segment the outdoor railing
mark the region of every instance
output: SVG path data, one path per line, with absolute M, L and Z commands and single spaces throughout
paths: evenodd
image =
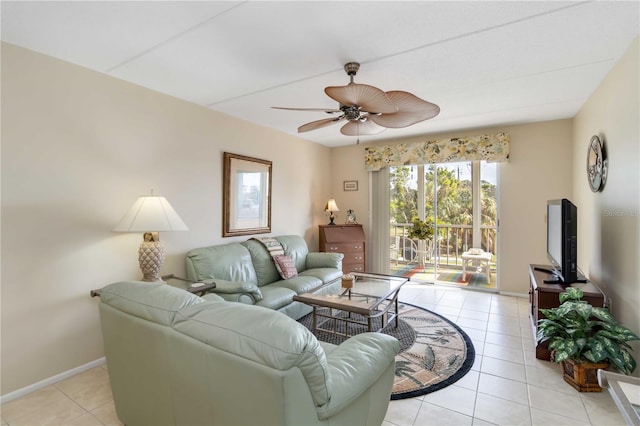
M 413 225 L 409 223 L 397 223 L 390 226 L 391 261 L 398 263 L 423 263 L 427 265 L 432 265 L 436 263 L 440 266 L 462 266 L 462 260 L 461 255 L 470 248 L 474 247 L 472 240 L 472 234 L 473 230 L 471 225 L 463 225 L 439 224 L 436 228 L 437 243 L 435 247 L 433 238 L 421 244 L 417 239 L 412 239 L 408 236 L 409 230 Z M 481 247 L 484 251 L 492 253 L 495 261 L 497 234 L 497 226 L 481 226 L 481 232 L 482 240 L 480 245 L 474 245 Z

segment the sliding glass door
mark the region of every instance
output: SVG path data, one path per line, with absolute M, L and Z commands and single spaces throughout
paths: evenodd
M 411 276 L 414 280 L 446 284 L 452 284 L 485 288 L 496 288 L 498 211 L 497 198 L 497 169 L 495 164 L 476 161 L 409 166 L 392 167 L 389 174 L 390 196 L 390 269 L 393 274 Z M 432 231 L 428 238 L 418 238 L 410 232 L 417 218 L 432 226 Z M 483 262 L 478 258 L 470 258 L 469 253 L 479 253 L 483 253 Z

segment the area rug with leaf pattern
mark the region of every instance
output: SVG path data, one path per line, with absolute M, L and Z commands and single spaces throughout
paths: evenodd
M 476 354 L 469 336 L 455 324 L 442 316 L 422 308 L 403 303 L 399 307 L 399 323 L 396 329 L 394 320 L 380 332 L 394 336 L 399 340 L 401 348 L 396 358 L 396 373 L 391 398 L 393 400 L 415 397 L 439 390 L 459 380 L 471 369 Z M 322 341 L 338 344 L 345 340 L 345 337 L 318 331 L 315 336 Z M 350 324 L 348 334 L 352 335 L 366 331 L 364 326 Z M 298 320 L 311 330 L 312 313 Z M 339 327 L 344 327 L 344 322 L 337 322 Z M 343 334 L 345 329 L 338 329 Z

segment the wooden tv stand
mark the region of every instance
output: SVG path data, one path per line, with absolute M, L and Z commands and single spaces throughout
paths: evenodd
M 574 283 L 569 285 L 563 284 L 550 284 L 543 282 L 546 280 L 552 280 L 556 277 L 554 275 L 536 268 L 551 270 L 552 266 L 546 265 L 530 264 L 529 269 L 530 287 L 529 291 L 530 311 L 531 318 L 534 335 L 534 339 L 537 332 L 537 322 L 539 319 L 546 318 L 540 311 L 540 309 L 554 308 L 559 306 L 559 294 L 565 291 L 568 286 L 581 289 L 584 293 L 583 299 L 595 307 L 604 307 L 604 295 L 597 286 L 587 280 L 587 283 Z M 536 358 L 546 360 L 550 360 L 550 352 L 547 347 L 547 342 L 540 344 L 536 344 Z

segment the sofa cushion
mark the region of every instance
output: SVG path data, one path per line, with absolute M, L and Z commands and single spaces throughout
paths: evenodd
M 283 371 L 296 367 L 300 369 L 309 387 L 316 406 L 322 406 L 329 401 L 331 393 L 331 384 L 328 373 L 328 363 L 323 349 L 311 332 L 305 327 L 291 318 L 274 311 L 241 304 L 217 303 L 204 303 L 201 307 L 193 306 L 180 311 L 173 324 L 173 328 L 206 344 L 243 358 L 248 359 L 278 370 Z
M 257 284 L 258 280 L 252 261 L 252 257 L 246 247 L 238 243 L 231 243 L 229 244 L 205 247 L 191 250 L 187 254 L 187 272 L 188 278 L 198 281 L 217 278 L 229 281 L 240 281 Z
M 323 285 L 323 281 L 313 276 L 307 276 L 299 275 L 295 277 L 285 280 L 276 281 L 268 286 L 267 287 L 282 287 L 287 288 L 293 291 L 297 294 L 300 294 L 314 291 L 319 287 Z M 260 287 L 263 292 L 266 287 Z
M 131 281 L 109 284 L 100 290 L 100 302 L 134 316 L 163 325 L 170 325 L 179 309 L 205 302 L 202 298 L 186 291 L 162 282 L 135 282 L 133 286 Z
M 320 280 L 324 284 L 334 281 L 339 279 L 343 274 L 341 270 L 337 270 L 333 268 L 314 268 L 312 269 L 308 269 L 300 273 L 299 276 L 314 277 Z
M 295 235 L 286 235 L 284 236 L 280 236 L 274 237 L 280 242 L 284 249 L 286 255 L 291 256 L 298 272 L 306 270 L 306 259 L 309 252 L 308 247 L 305 241 L 302 237 Z
M 293 296 L 296 295 L 296 292 L 285 287 L 282 287 L 271 285 L 260 287 L 264 298 L 256 303 L 256 306 L 266 307 L 270 309 L 277 310 L 293 302 Z
M 283 255 L 279 255 L 273 257 L 277 271 L 283 279 L 287 279 L 292 278 L 297 276 L 298 274 L 297 270 L 291 256 Z
M 344 253 L 339 253 L 314 252 L 307 255 L 305 269 L 320 268 L 329 268 L 341 270 L 342 268 L 342 262 L 344 258 Z
M 250 239 L 241 243 L 246 248 L 250 254 L 254 269 L 256 273 L 257 283 L 259 287 L 281 279 L 280 275 L 277 270 L 274 262 L 268 251 L 262 243 L 254 239 Z

